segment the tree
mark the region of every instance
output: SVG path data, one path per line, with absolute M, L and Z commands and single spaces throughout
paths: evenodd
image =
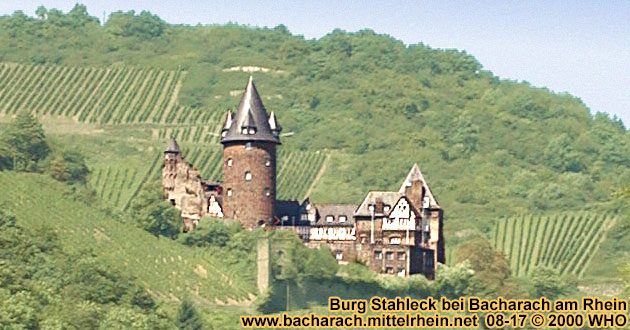
M 564 294 L 567 288 L 558 271 L 552 268 L 546 267 L 538 267 L 532 272 L 531 281 L 533 288 L 533 297 L 545 297 L 552 300 L 557 298 Z
M 134 200 L 131 206 L 131 212 L 134 220 L 138 226 L 148 231 L 156 236 L 164 236 L 174 238 L 180 233 L 182 224 L 179 211 L 168 202 L 163 200 L 162 191 L 162 184 L 157 181 L 152 183 L 147 184 L 140 193 Z
M 508 262 L 503 254 L 494 250 L 488 241 L 482 238 L 460 244 L 457 249 L 455 259 L 457 263 L 468 261 L 475 274 L 475 278 L 482 284 L 474 293 L 478 295 L 486 295 L 491 296 L 496 295 L 504 284 L 510 277 L 510 271 Z
M 49 168 L 51 176 L 58 181 L 66 181 L 69 183 L 85 183 L 87 176 L 90 172 L 86 165 L 84 157 L 76 151 L 70 150 L 66 150 L 56 155 L 50 163 Z
M 178 329 L 187 330 L 199 330 L 203 329 L 203 324 L 202 320 L 195 307 L 193 303 L 187 295 L 182 301 L 178 309 L 176 319 L 176 325 Z
M 46 138 L 42 126 L 33 115 L 25 111 L 21 111 L 17 116 L 7 127 L 1 138 L 4 148 L 7 148 L 12 160 L 11 168 L 17 170 L 34 171 L 36 168 L 36 163 L 44 158 L 49 154 L 50 150 L 46 142 Z

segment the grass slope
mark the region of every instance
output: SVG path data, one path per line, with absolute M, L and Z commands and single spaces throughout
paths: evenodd
M 529 274 L 538 266 L 545 266 L 555 268 L 563 274 L 572 274 L 581 279 L 590 266 L 590 262 L 597 253 L 608 232 L 618 219 L 615 214 L 568 213 L 544 216 L 515 217 L 504 219 L 498 221 L 490 239 L 496 249 L 503 252 L 508 257 L 511 270 L 517 276 L 525 276 Z
M 160 299 L 170 300 L 190 294 L 201 300 L 212 304 L 217 301 L 226 302 L 229 298 L 236 301 L 249 299 L 251 293 L 255 293 L 255 268 L 246 262 L 236 263 L 225 263 L 228 256 L 220 255 L 198 248 L 187 247 L 169 239 L 157 238 L 130 224 L 120 222 L 94 208 L 74 199 L 69 187 L 42 175 L 0 172 L 0 182 L 3 192 L 0 196 L 0 202 L 17 215 L 20 225 L 29 228 L 43 227 L 56 232 L 59 236 L 63 248 L 73 252 L 89 248 L 96 252 L 100 259 L 106 262 L 115 269 L 138 278 L 152 294 Z

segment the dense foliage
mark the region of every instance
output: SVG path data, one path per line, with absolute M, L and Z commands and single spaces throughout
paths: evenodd
M 0 286 L 0 327 L 4 329 L 28 329 L 51 328 L 78 329 L 122 329 L 131 327 L 139 329 L 151 329 L 168 328 L 169 323 L 153 300 L 135 279 L 120 273 L 98 259 L 94 252 L 88 249 L 79 254 L 67 253 L 60 248 L 57 237 L 49 230 L 33 231 L 17 225 L 15 216 L 5 211 L 5 206 L 0 209 Z
M 144 188 L 133 202 L 130 210 L 134 223 L 138 226 L 157 236 L 164 236 L 172 238 L 176 238 L 181 231 L 182 223 L 179 210 L 173 207 L 171 203 L 164 200 L 162 192 L 162 183 L 155 181 L 145 186 Z
M 38 162 L 42 160 L 48 155 L 50 151 L 43 128 L 34 116 L 27 112 L 20 112 L 12 122 L 4 128 L 0 136 L 0 151 L 2 151 L 0 158 L 0 170 L 5 169 L 10 169 L 28 171 L 36 171 Z

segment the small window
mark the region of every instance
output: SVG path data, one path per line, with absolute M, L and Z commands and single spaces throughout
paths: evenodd
M 405 260 L 406 258 L 406 254 L 403 252 L 398 252 L 398 260 Z
M 374 258 L 377 260 L 381 260 L 382 258 L 382 252 L 380 251 L 375 251 L 374 254 Z
M 391 267 L 386 267 L 386 273 L 389 274 L 393 274 L 393 268 Z
M 401 242 L 401 238 L 399 237 L 390 237 L 389 242 L 389 244 L 394 245 L 399 245 Z
M 401 277 L 404 277 L 406 273 L 405 269 L 403 268 L 398 268 L 398 272 L 397 275 Z
M 233 165 L 233 160 L 232 158 L 228 158 L 227 161 L 227 166 L 230 167 Z
M 248 134 L 253 135 L 255 134 L 255 129 L 253 128 L 249 128 L 248 130 Z
M 271 165 L 271 163 L 270 159 L 267 159 L 265 162 L 265 166 L 268 167 L 272 166 Z
M 370 204 L 369 206 L 368 204 L 368 210 L 370 211 L 374 211 L 374 205 Z
M 252 143 L 250 142 L 246 142 L 245 147 L 246 150 L 248 150 L 252 149 Z
M 385 205 L 384 208 L 384 212 L 389 212 L 390 208 L 391 209 L 390 205 Z
M 243 134 L 247 135 L 248 133 L 248 132 L 247 128 L 242 128 L 242 134 Z
M 245 174 L 245 180 L 247 181 L 251 181 L 252 179 L 252 175 L 250 171 L 246 171 Z
M 394 256 L 393 252 L 386 252 L 386 258 L 387 260 L 391 260 L 395 259 L 392 257 Z
M 221 137 L 225 137 L 226 136 L 228 131 L 227 130 L 223 130 L 225 131 L 222 131 L 221 135 L 223 136 Z
M 233 195 L 233 192 L 231 188 L 228 188 L 227 191 L 227 196 L 229 197 Z
M 362 244 L 366 244 L 367 242 L 367 237 L 365 236 L 361 236 L 360 239 L 360 243 Z
M 267 197 L 271 196 L 270 195 L 270 190 L 269 188 L 265 188 L 264 191 L 264 195 Z
M 311 204 L 307 204 L 305 208 L 306 208 L 307 211 L 311 209 Z
M 288 215 L 285 215 L 281 217 L 281 221 L 284 222 L 288 221 L 289 219 Z
M 344 215 L 340 215 L 339 218 L 339 222 L 345 222 L 347 221 L 347 217 Z
M 343 252 L 341 251 L 336 251 L 335 256 L 336 260 L 342 260 L 343 258 Z
M 326 221 L 329 222 L 333 222 L 334 218 L 335 217 L 331 215 L 327 215 L 326 217 Z

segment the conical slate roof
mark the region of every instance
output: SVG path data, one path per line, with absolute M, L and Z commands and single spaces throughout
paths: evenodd
M 426 196 L 429 197 L 430 208 L 440 208 L 440 206 L 433 194 L 417 164 L 415 163 L 409 173 L 399 190 L 399 193 L 405 193 L 405 187 L 410 186 L 413 181 L 420 180 L 423 184 L 424 189 L 425 187 Z
M 265 108 L 253 82 L 251 75 L 235 115 L 227 132 L 221 141 L 221 143 L 243 141 L 262 141 L 280 144 L 278 137 L 274 136 L 268 121 L 269 119 Z
M 179 153 L 181 152 L 179 147 L 174 137 L 172 137 L 168 146 L 164 152 L 167 153 Z

